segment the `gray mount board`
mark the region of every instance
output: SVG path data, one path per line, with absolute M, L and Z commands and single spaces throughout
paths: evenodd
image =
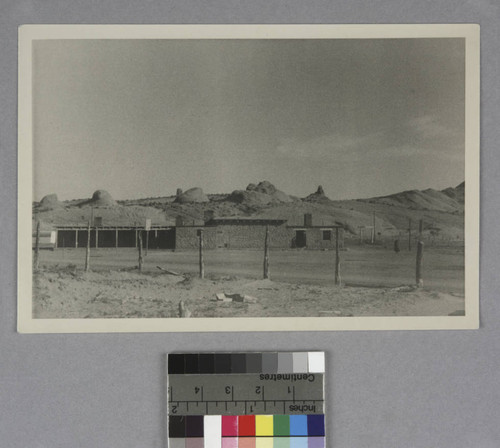
M 328 354 L 327 398 L 331 401 L 328 446 L 339 448 L 386 448 L 438 446 L 442 448 L 498 448 L 500 439 L 498 385 L 500 381 L 500 307 L 498 303 L 498 269 L 500 205 L 498 197 L 500 161 L 496 147 L 500 140 L 499 33 L 499 4 L 492 1 L 454 1 L 416 2 L 408 0 L 383 0 L 379 2 L 340 1 L 255 1 L 251 2 L 217 1 L 206 3 L 188 0 L 182 1 L 125 2 L 114 0 L 98 2 L 76 2 L 3 0 L 0 17 L 1 53 L 0 75 L 0 95 L 2 106 L 0 113 L 0 174 L 2 209 L 0 213 L 0 283 L 1 287 L 0 338 L 0 435 L 3 446 L 17 448 L 82 447 L 159 448 L 165 446 L 164 421 L 164 353 L 181 349 L 222 351 L 312 349 L 325 349 Z M 21 335 L 16 332 L 16 172 L 17 26 L 26 23 L 161 23 L 480 23 L 482 39 L 482 87 L 481 266 L 481 327 L 478 331 L 360 332 L 257 334 L 163 334 Z

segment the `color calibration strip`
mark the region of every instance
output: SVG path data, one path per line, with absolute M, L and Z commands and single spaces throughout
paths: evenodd
M 323 352 L 265 352 L 261 353 L 203 353 L 169 354 L 168 359 L 168 439 L 170 448 L 325 448 L 324 385 L 325 360 Z
M 207 416 L 169 416 L 169 434 L 170 448 L 260 448 L 324 448 L 325 434 L 324 415 L 258 415 L 224 416 L 211 415 Z

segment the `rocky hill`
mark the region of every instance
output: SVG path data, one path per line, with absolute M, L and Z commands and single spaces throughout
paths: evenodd
M 451 187 L 441 191 L 431 189 L 421 190 L 410 190 L 387 196 L 366 199 L 366 201 L 373 203 L 377 203 L 403 207 L 416 210 L 432 210 L 448 212 L 462 212 L 464 208 L 464 197 L 465 183 L 462 183 L 455 188 Z
M 267 180 L 256 184 L 249 184 L 245 190 L 236 190 L 228 194 L 205 194 L 201 188 L 196 187 L 183 192 L 179 189 L 175 195 L 162 197 L 120 201 L 116 201 L 105 190 L 97 190 L 90 199 L 59 201 L 56 195 L 48 195 L 39 203 L 33 203 L 34 216 L 46 224 L 63 225 L 85 225 L 92 215 L 102 218 L 103 225 L 144 225 L 146 219 L 151 219 L 153 225 L 174 225 L 177 218 L 182 217 L 184 223 L 201 224 L 208 215 L 216 217 L 241 216 L 287 219 L 290 225 L 304 226 L 304 214 L 309 213 L 313 216 L 313 225 L 330 225 L 334 223 L 343 225 L 351 235 L 357 235 L 364 228 L 372 226 L 375 215 L 377 234 L 389 238 L 406 233 L 410 220 L 415 227 L 420 219 L 424 220 L 425 230 L 443 238 L 463 240 L 464 224 L 464 183 L 440 191 L 432 189 L 406 191 L 386 196 L 355 200 L 331 201 L 321 186 L 312 193 L 302 199 L 286 194 Z

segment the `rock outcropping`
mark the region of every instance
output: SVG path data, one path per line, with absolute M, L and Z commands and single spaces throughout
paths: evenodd
M 321 203 L 330 202 L 330 200 L 325 194 L 322 186 L 320 184 L 315 192 L 313 193 L 304 198 L 304 201 L 308 202 L 312 202 Z
M 177 195 L 174 202 L 182 204 L 191 203 L 204 203 L 209 202 L 209 198 L 205 195 L 202 189 L 198 187 L 195 187 L 188 190 Z M 178 192 L 179 194 L 179 189 Z
M 62 203 L 58 200 L 58 196 L 55 194 L 51 194 L 44 196 L 40 202 L 39 208 L 42 210 L 53 210 L 55 209 L 64 207 Z
M 257 185 L 250 183 L 245 190 L 234 190 L 227 199 L 233 202 L 249 206 L 264 206 L 269 204 L 286 203 L 290 203 L 294 201 L 289 195 L 279 190 L 272 184 L 268 181 L 262 181 Z

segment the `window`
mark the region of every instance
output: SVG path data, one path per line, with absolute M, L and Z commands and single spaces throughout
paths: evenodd
M 331 241 L 332 236 L 331 233 L 332 233 L 331 230 L 323 230 L 322 233 L 322 239 L 325 241 Z

